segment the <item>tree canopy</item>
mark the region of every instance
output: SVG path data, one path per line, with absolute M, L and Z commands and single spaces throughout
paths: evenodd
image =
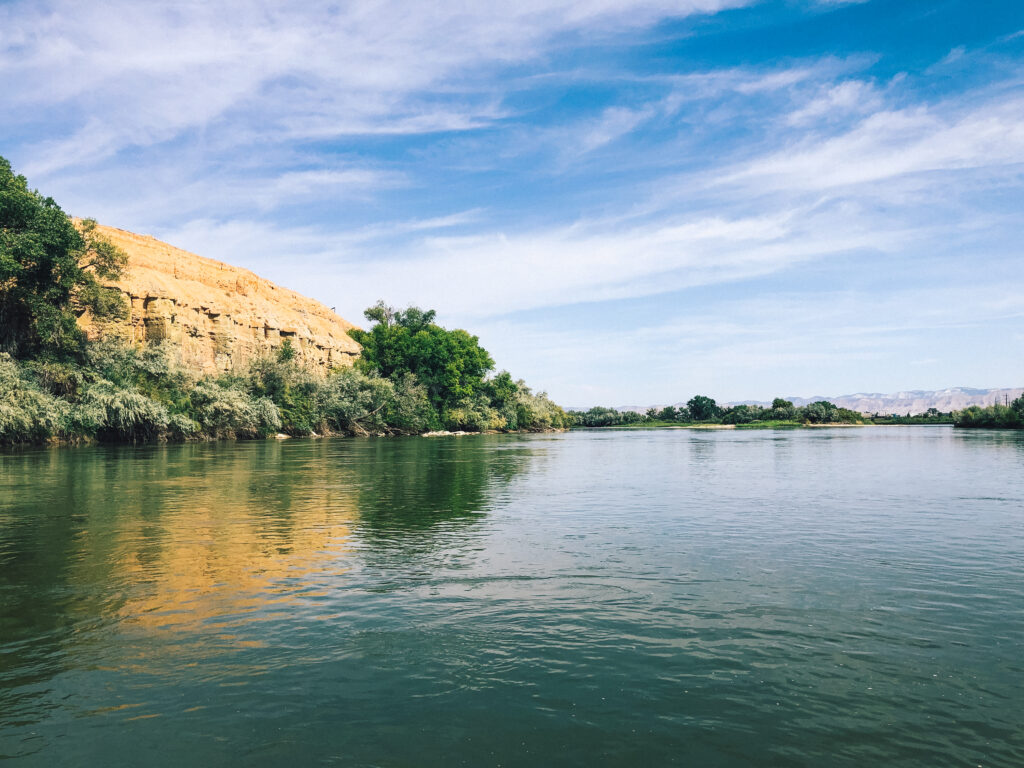
M 434 323 L 436 312 L 412 307 L 405 310 L 394 309 L 381 301 L 363 313 L 374 324 L 369 331 L 354 329 L 349 333 L 363 348 L 358 365 L 365 370 L 374 370 L 384 377 L 393 380 L 410 373 L 425 387 L 431 404 L 441 413 L 450 412 L 482 390 L 485 376 L 494 368 L 494 360 L 479 344 L 478 338 L 460 329 L 448 330 Z
M 709 397 L 701 395 L 696 395 L 687 402 L 687 407 L 693 419 L 698 422 L 707 421 L 711 421 L 719 415 L 720 411 L 715 400 Z
M 108 316 L 119 311 L 122 305 L 116 293 L 102 286 L 99 280 L 116 278 L 126 263 L 127 255 L 99 236 L 95 221 L 85 219 L 78 229 L 54 200 L 30 189 L 24 176 L 14 174 L 9 161 L 0 156 L 0 351 L 22 358 L 48 353 L 59 357 L 81 352 L 82 336 L 75 317 L 86 309 L 98 316 Z

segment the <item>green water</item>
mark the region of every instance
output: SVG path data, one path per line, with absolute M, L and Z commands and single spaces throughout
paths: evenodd
M 1024 435 L 919 427 L 736 432 L 638 431 L 428 439 L 287 441 L 128 448 L 99 447 L 0 453 L 0 756 L 15 765 L 277 766 L 281 765 L 478 766 L 1021 766 L 1024 758 Z

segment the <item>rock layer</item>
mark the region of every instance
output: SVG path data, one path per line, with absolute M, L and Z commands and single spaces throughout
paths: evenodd
M 210 374 L 242 369 L 254 357 L 281 346 L 289 338 L 299 360 L 311 368 L 324 370 L 352 364 L 361 347 L 346 334 L 354 326 L 320 303 L 268 281 L 247 270 L 193 254 L 150 237 L 99 225 L 98 232 L 129 255 L 128 265 L 120 280 L 111 285 L 121 291 L 130 307 L 128 320 L 100 325 L 84 314 L 78 321 L 91 339 L 112 334 L 130 341 L 168 341 L 180 349 L 183 363 L 193 371 Z

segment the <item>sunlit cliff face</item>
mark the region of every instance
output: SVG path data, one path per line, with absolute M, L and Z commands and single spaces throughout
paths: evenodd
M 184 251 L 157 240 L 110 227 L 97 226 L 98 233 L 128 254 L 129 262 L 121 278 L 114 285 L 122 292 L 128 315 L 124 321 L 99 325 L 85 314 L 78 321 L 89 337 L 117 336 L 129 341 L 167 341 L 179 350 L 183 364 L 196 372 L 210 374 L 243 368 L 247 362 L 289 340 L 301 362 L 315 371 L 350 365 L 361 349 L 346 333 L 354 326 L 324 305 L 245 270 Z

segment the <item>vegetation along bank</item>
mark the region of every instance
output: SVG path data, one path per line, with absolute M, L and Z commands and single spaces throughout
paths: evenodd
M 506 372 L 495 373 L 493 359 L 466 330 L 447 330 L 434 322 L 435 312 L 418 309 L 394 310 L 382 302 L 366 311 L 370 329 L 349 331 L 363 349 L 355 364 L 324 371 L 303 365 L 292 341 L 286 337 L 236 370 L 204 375 L 182 364 L 180 350 L 172 343 L 134 343 L 112 336 L 88 340 L 78 321 L 84 314 L 97 324 L 122 318 L 129 310 L 121 293 L 110 286 L 126 270 L 127 255 L 101 235 L 94 221 L 84 220 L 77 227 L 52 199 L 30 189 L 25 178 L 14 173 L 8 161 L 0 157 L 0 444 L 49 441 L 143 441 L 265 437 L 278 434 L 416 434 L 431 430 L 494 431 L 561 429 L 568 424 L 566 413 L 542 393 L 536 393 Z

